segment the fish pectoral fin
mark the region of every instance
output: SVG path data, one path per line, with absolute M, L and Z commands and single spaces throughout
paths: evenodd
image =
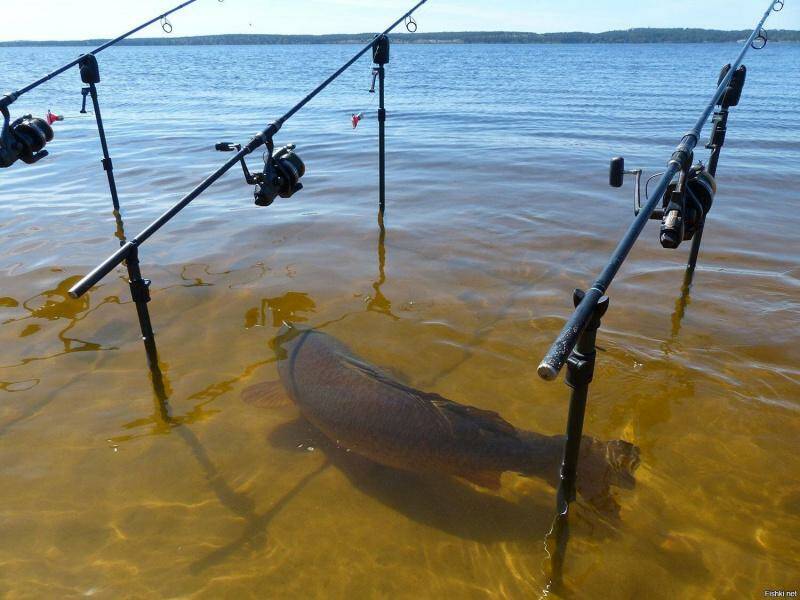
M 471 471 L 473 472 L 459 474 L 460 477 L 476 485 L 495 491 L 499 490 L 501 486 L 501 472 L 497 471 Z
M 248 404 L 260 408 L 277 408 L 290 405 L 291 401 L 283 386 L 280 381 L 269 381 L 250 386 L 244 389 L 241 393 L 241 399 Z

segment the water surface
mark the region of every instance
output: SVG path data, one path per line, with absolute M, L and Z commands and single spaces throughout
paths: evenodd
M 295 142 L 308 167 L 304 191 L 267 209 L 256 208 L 239 172 L 233 170 L 141 249 L 143 271 L 153 281 L 151 306 L 168 406 L 154 394 L 122 268 L 81 300 L 69 300 L 66 289 L 119 245 L 92 115 L 79 115 L 81 82 L 76 71 L 60 77 L 18 101 L 14 114 L 63 112 L 49 157 L 34 166 L 17 165 L 0 173 L 0 587 L 10 597 L 505 597 L 537 597 L 545 586 L 543 543 L 555 497 L 544 483 L 507 474 L 497 495 L 460 483 L 334 464 L 294 426 L 294 409 L 260 410 L 239 401 L 244 387 L 278 377 L 269 345 L 283 319 L 324 327 L 371 361 L 403 374 L 411 384 L 500 414 L 518 426 L 551 434 L 564 431 L 568 391 L 535 376 L 536 365 L 570 313 L 572 288 L 590 285 L 632 217 L 630 185 L 615 191 L 606 184 L 608 158 L 624 153 L 629 166 L 658 171 L 713 89 L 718 68 L 736 54 L 735 44 L 639 46 L 395 46 L 388 70 L 388 206 L 385 243 L 378 235 L 376 127 L 368 61 L 358 64 L 282 129 L 278 143 Z M 800 578 L 800 392 L 798 228 L 800 46 L 775 44 L 751 56 L 743 101 L 732 112 L 719 172 L 719 192 L 706 232 L 694 286 L 680 297 L 687 249 L 662 251 L 652 223 L 613 285 L 587 417 L 586 432 L 602 439 L 629 439 L 643 449 L 637 489 L 620 494 L 622 521 L 613 523 L 580 502 L 575 508 L 565 582 L 580 597 L 631 598 L 761 597 L 764 589 L 796 589 Z M 212 151 L 215 141 L 244 141 L 282 113 L 354 52 L 350 46 L 115 48 L 102 54 L 99 91 L 117 175 L 126 235 L 133 236 L 228 157 Z M 78 53 L 80 48 L 0 48 L 5 88 L 17 88 Z M 348 121 L 359 110 L 368 115 L 355 132 Z

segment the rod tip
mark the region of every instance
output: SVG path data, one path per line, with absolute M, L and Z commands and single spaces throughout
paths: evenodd
M 539 376 L 543 379 L 547 381 L 554 381 L 558 376 L 558 371 L 548 363 L 543 362 L 539 366 L 537 371 Z

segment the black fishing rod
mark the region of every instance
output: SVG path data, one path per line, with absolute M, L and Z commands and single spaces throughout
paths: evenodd
M 242 147 L 225 144 L 218 144 L 216 149 L 225 150 L 236 148 L 237 152 L 228 160 L 179 201 L 149 225 L 140 233 L 125 244 L 71 288 L 69 292 L 73 298 L 79 298 L 125 260 L 135 262 L 139 247 L 235 165 L 241 162 L 247 177 L 248 173 L 243 159 L 261 146 L 267 146 L 268 154 L 272 155 L 274 149 L 272 139 L 286 122 L 371 49 L 380 37 L 387 35 L 429 0 L 420 0 L 416 5 L 360 50 L 348 61 L 282 116 L 270 124 Z M 279 166 L 282 173 L 289 173 L 289 177 L 277 176 L 271 181 L 257 181 L 258 176 L 250 176 L 251 180 L 267 188 L 277 181 L 276 189 L 265 191 L 264 195 L 279 194 L 285 197 L 295 192 L 304 171 L 301 160 L 292 152 L 293 148 L 285 147 L 272 157 L 278 158 Z
M 694 151 L 699 141 L 701 132 L 715 108 L 726 93 L 746 54 L 751 47 L 758 49 L 764 45 L 755 45 L 756 40 L 766 40 L 763 26 L 772 12 L 782 10 L 784 0 L 773 0 L 744 45 L 740 53 L 721 79 L 715 92 L 693 127 L 681 140 L 647 203 L 625 233 L 603 271 L 583 298 L 539 366 L 538 373 L 544 380 L 554 380 L 561 370 L 594 312 L 598 302 L 609 287 L 673 179 L 679 173 L 688 175 Z M 675 248 L 680 241 L 678 235 L 680 214 L 671 214 L 668 210 L 661 236 L 662 245 Z
M 90 86 L 84 94 L 84 108 L 87 93 L 91 93 L 95 107 L 104 155 L 104 166 L 110 173 L 110 160 L 97 104 L 96 92 L 93 85 L 100 81 L 95 55 L 127 38 L 154 23 L 160 21 L 165 32 L 169 33 L 173 29 L 166 17 L 194 3 L 198 0 L 189 0 L 161 14 L 84 54 L 16 91 L 0 96 L 0 111 L 4 119 L 0 141 L 0 167 L 8 167 L 19 159 L 29 164 L 47 156 L 45 145 L 53 139 L 53 130 L 47 121 L 27 115 L 11 123 L 8 107 L 12 105 L 18 98 L 75 66 L 80 66 L 83 81 Z M 112 176 L 109 175 L 115 209 L 119 208 Z M 96 78 L 85 75 L 87 68 L 91 73 L 97 73 Z
M 569 528 L 567 519 L 570 503 L 575 500 L 577 472 L 589 386 L 593 378 L 596 359 L 596 337 L 610 300 L 605 294 L 649 220 L 661 220 L 660 243 L 665 248 L 676 248 L 684 241 L 693 240 L 684 284 L 688 288 L 696 262 L 705 220 L 716 193 L 715 173 L 727 130 L 728 109 L 738 104 L 746 78 L 746 69 L 742 63 L 749 49 L 762 49 L 768 41 L 763 27 L 771 13 L 782 10 L 785 0 L 773 0 L 766 10 L 734 61 L 722 68 L 716 90 L 690 131 L 684 135 L 671 157 L 652 194 L 646 194 L 646 203 L 642 207 L 639 186 L 642 170 L 625 171 L 622 157 L 611 160 L 609 183 L 614 187 L 621 187 L 625 173 L 635 175 L 635 218 L 623 236 L 600 275 L 588 291 L 575 290 L 573 296 L 575 310 L 539 366 L 538 373 L 544 380 L 555 380 L 566 362 L 567 368 L 565 382 L 571 389 L 565 446 L 556 501 L 556 517 L 548 539 L 548 548 L 553 541 L 551 584 L 560 585 Z M 701 133 L 713 112 L 713 128 L 707 148 L 711 150 L 708 166 L 694 163 L 694 151 L 699 142 Z

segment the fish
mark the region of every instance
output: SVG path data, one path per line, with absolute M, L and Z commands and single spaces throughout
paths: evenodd
M 276 353 L 281 388 L 307 421 L 337 447 L 379 464 L 404 471 L 460 478 L 486 489 L 500 490 L 502 473 L 514 472 L 527 477 L 537 477 L 557 486 L 565 442 L 564 435 L 550 436 L 517 428 L 495 412 L 455 402 L 435 393 L 420 390 L 405 384 L 389 371 L 370 364 L 333 336 L 318 330 L 284 326 L 273 345 Z M 639 448 L 623 440 L 602 442 L 589 436 L 582 436 L 577 485 L 578 492 L 595 505 L 617 505 L 610 495 L 610 486 L 632 489 L 634 482 L 633 474 L 639 464 Z M 250 404 L 269 405 L 275 397 L 275 382 L 251 387 L 243 392 L 243 399 Z

